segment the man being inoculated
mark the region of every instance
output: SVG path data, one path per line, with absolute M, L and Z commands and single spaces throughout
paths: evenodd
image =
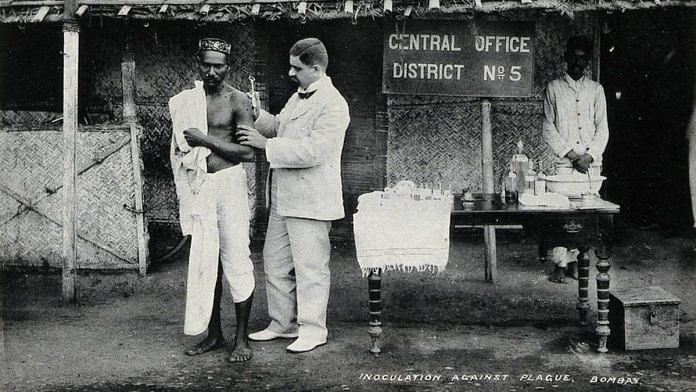
M 253 111 L 247 95 L 224 82 L 229 72 L 228 58 L 232 46 L 223 40 L 207 38 L 199 41 L 198 68 L 202 82 L 198 81 L 193 89 L 183 91 L 170 99 L 169 105 L 173 126 L 173 134 L 171 159 L 180 207 L 180 218 L 183 235 L 191 235 L 184 331 L 186 335 L 198 335 L 208 330 L 208 337 L 184 353 L 188 355 L 199 355 L 224 346 L 220 315 L 223 273 L 229 285 L 235 306 L 236 322 L 236 334 L 230 358 L 231 362 L 247 361 L 253 356 L 248 342 L 247 329 L 255 284 L 249 246 L 249 220 L 250 214 L 247 193 L 246 174 L 240 162 L 253 161 L 255 155 L 252 148 L 238 144 L 235 135 L 237 126 L 253 124 Z

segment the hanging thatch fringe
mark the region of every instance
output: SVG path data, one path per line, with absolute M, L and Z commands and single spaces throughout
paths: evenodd
M 438 2 L 398 1 L 387 0 L 377 3 L 363 0 L 342 2 L 330 1 L 303 2 L 303 7 L 297 7 L 294 2 L 283 0 L 255 2 L 226 0 L 206 2 L 201 8 L 199 0 L 169 0 L 163 4 L 161 0 L 117 0 L 81 0 L 79 4 L 89 6 L 90 15 L 111 18 L 121 17 L 138 20 L 188 20 L 202 22 L 226 22 L 251 18 L 268 20 L 295 19 L 300 21 L 317 20 L 352 19 L 356 21 L 360 18 L 382 18 L 392 13 L 398 18 L 437 19 L 442 18 L 469 19 L 473 12 L 489 14 L 531 10 L 556 12 L 572 17 L 575 12 L 592 11 L 620 11 L 678 7 L 696 7 L 696 0 L 670 0 L 658 2 L 640 2 L 623 0 L 591 2 L 564 0 L 535 0 L 531 2 L 503 1 L 470 1 L 442 0 Z M 59 22 L 62 17 L 62 1 L 32 1 L 28 0 L 14 1 L 0 0 L 0 23 Z

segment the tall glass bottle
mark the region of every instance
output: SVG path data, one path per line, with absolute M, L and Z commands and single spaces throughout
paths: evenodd
M 546 193 L 546 175 L 543 169 L 541 160 L 539 160 L 538 163 L 537 171 L 534 183 L 534 195 L 542 195 Z
M 508 174 L 505 180 L 505 199 L 507 203 L 515 203 L 517 200 L 517 191 L 518 183 L 517 176 L 515 172 L 514 161 L 511 160 Z

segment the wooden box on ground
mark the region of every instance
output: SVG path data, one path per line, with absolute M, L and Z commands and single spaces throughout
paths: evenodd
M 669 348 L 679 348 L 679 308 L 680 300 L 660 287 L 656 287 L 620 289 L 614 290 L 610 293 L 609 313 L 611 333 L 610 338 L 611 343 L 626 350 Z

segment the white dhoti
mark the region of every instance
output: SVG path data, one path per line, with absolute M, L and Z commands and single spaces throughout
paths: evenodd
M 229 285 L 233 300 L 237 303 L 247 300 L 253 292 L 255 285 L 252 262 L 250 258 L 249 241 L 249 221 L 250 213 L 247 194 L 246 173 L 241 164 L 215 173 L 208 173 L 199 191 L 194 197 L 191 210 L 192 224 L 192 234 L 188 273 L 184 334 L 195 335 L 202 333 L 206 330 L 211 314 L 218 271 L 218 259 L 222 266 L 225 277 Z

